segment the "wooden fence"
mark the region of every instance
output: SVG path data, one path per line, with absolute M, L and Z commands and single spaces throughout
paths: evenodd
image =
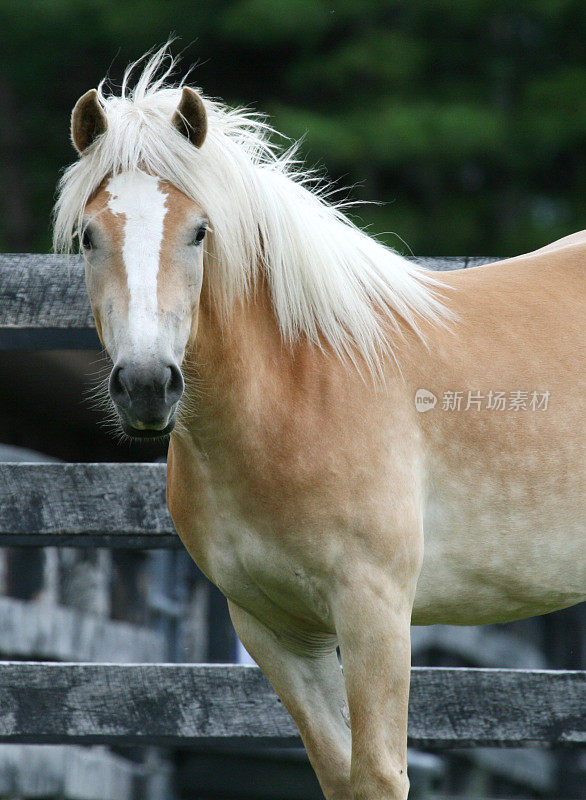
M 187 747 L 198 742 L 254 741 L 281 744 L 297 741 L 297 732 L 290 718 L 257 667 L 228 665 L 166 664 L 89 664 L 26 662 L 0 662 L 0 742 L 45 743 L 160 744 Z M 0 464 L 0 545 L 135 548 L 181 548 L 165 505 L 165 465 L 158 464 Z M 586 744 L 586 672 L 568 671 L 439 668 L 413 668 L 408 736 L 411 744 L 435 748 L 485 746 L 560 745 L 570 747 Z M 0 255 L 0 349 L 89 349 L 98 347 L 79 258 L 38 255 Z M 492 259 L 421 259 L 424 265 L 438 269 L 466 268 Z

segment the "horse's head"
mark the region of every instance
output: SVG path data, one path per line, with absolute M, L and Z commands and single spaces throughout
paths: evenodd
M 185 388 L 180 367 L 188 342 L 197 329 L 197 312 L 203 276 L 203 249 L 208 221 L 202 208 L 170 183 L 137 168 L 108 176 L 87 203 L 79 233 L 85 264 L 87 286 L 99 336 L 113 362 L 109 383 L 109 392 L 126 434 L 137 437 L 161 436 L 173 430 L 178 404 Z M 78 101 L 72 116 L 72 137 L 80 154 L 107 128 L 107 120 L 93 89 Z M 200 97 L 186 86 L 172 123 L 199 148 L 206 136 L 206 115 Z

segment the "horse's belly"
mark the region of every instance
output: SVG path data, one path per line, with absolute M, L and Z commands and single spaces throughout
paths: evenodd
M 426 509 L 424 524 L 425 541 L 424 558 L 413 609 L 413 624 L 484 624 L 507 621 L 550 612 L 586 600 L 586 542 L 585 511 L 582 497 L 562 498 L 529 509 L 524 502 L 502 506 L 482 503 L 482 491 L 469 486 L 468 502 L 464 503 L 462 497 L 446 497 L 441 502 L 431 497 Z

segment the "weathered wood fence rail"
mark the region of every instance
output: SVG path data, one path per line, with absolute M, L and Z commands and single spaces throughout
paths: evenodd
M 153 463 L 139 464 L 42 464 L 9 463 L 0 465 L 0 545 L 28 546 L 107 547 L 134 548 L 182 548 L 167 509 L 165 499 L 165 485 L 166 465 Z
M 82 263 L 79 256 L 67 256 L 24 254 L 0 254 L 0 349 L 100 349 L 85 287 Z M 417 260 L 424 266 L 438 270 L 448 270 L 468 267 L 490 262 L 491 258 L 446 258 L 438 259 L 426 258 Z
M 155 744 L 186 747 L 193 745 L 252 739 L 272 744 L 292 744 L 298 741 L 295 725 L 257 667 L 238 665 L 149 664 L 137 665 L 4 662 L 0 670 L 0 742 L 104 744 Z M 431 668 L 412 669 L 409 721 L 411 744 L 430 747 L 553 745 L 578 745 L 586 743 L 586 674 L 582 672 Z
M 31 743 L 161 744 L 185 747 L 197 743 L 252 739 L 277 744 L 298 742 L 294 724 L 258 669 L 253 667 L 186 664 L 84 664 L 0 662 L 0 742 Z M 0 469 L 0 545 L 29 546 L 176 548 L 181 546 L 165 506 L 165 465 L 151 464 L 1 464 Z M 416 668 L 412 672 L 410 714 L 410 743 L 435 747 L 554 745 L 574 746 L 586 744 L 586 672 L 525 670 Z M 0 255 L 0 349 L 99 348 L 83 282 L 80 258 L 30 255 Z M 424 265 L 438 269 L 465 268 L 491 259 L 423 259 Z

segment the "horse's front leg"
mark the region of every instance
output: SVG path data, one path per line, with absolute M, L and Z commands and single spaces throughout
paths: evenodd
M 411 580 L 392 581 L 387 570 L 379 570 L 370 563 L 341 588 L 334 611 L 342 658 L 352 729 L 351 783 L 353 800 L 406 800 L 409 790 L 406 761 L 408 702 L 410 675 L 410 625 L 414 585 Z
M 252 615 L 229 601 L 230 614 L 235 628 L 245 647 L 259 665 L 296 723 L 322 789 L 327 800 L 351 800 L 350 773 L 351 740 L 344 682 L 337 656 L 334 642 L 318 646 L 304 642 L 302 637 L 295 635 L 284 640 Z

